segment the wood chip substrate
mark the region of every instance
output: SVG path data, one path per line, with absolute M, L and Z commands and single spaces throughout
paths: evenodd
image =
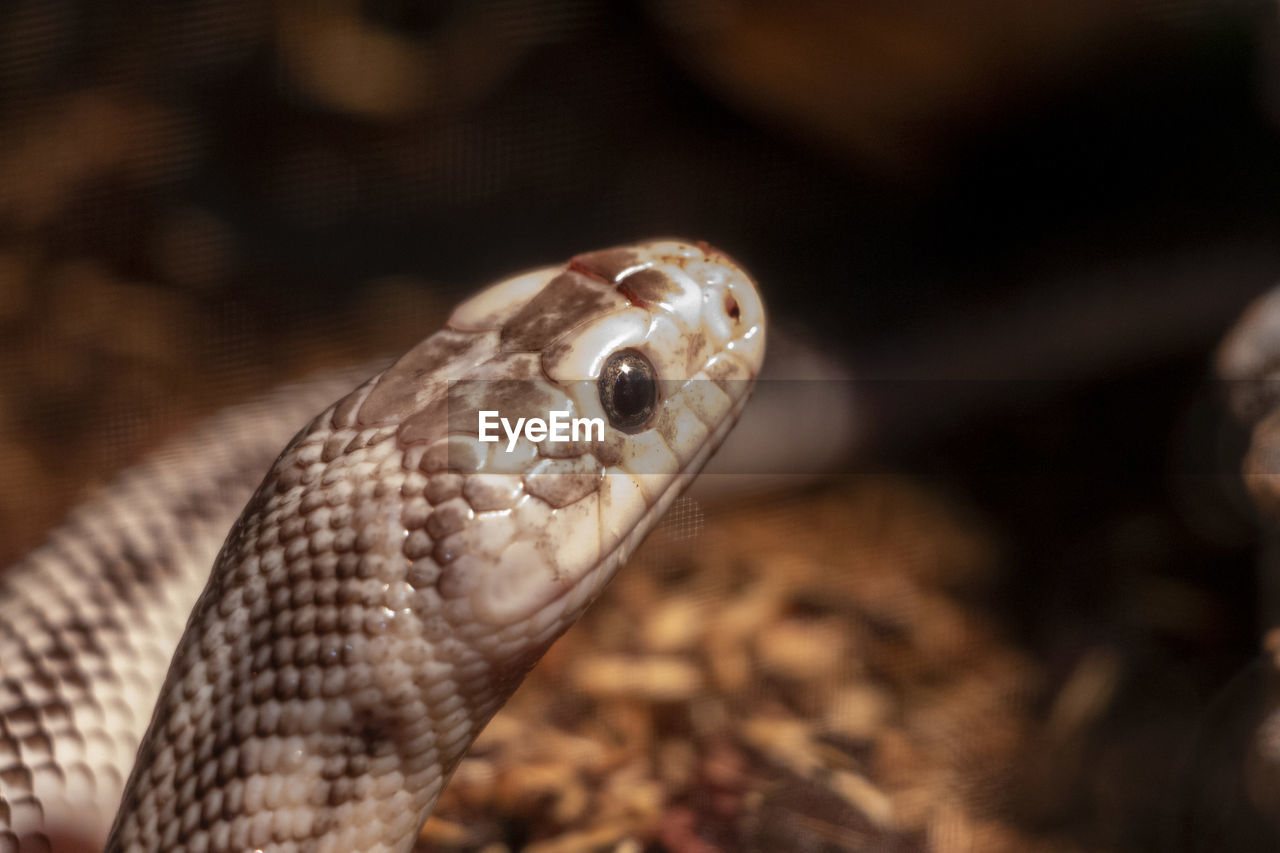
M 896 477 L 872 476 L 786 496 L 766 496 L 708 509 L 684 500 L 581 621 L 554 647 L 464 760 L 423 834 L 422 849 L 550 852 L 662 850 L 683 853 L 726 851 L 1069 851 L 1077 848 L 1024 834 L 999 818 L 1009 771 L 1027 744 L 1038 677 L 1033 664 L 1004 643 L 973 600 L 991 580 L 995 558 L 990 541 L 934 494 Z

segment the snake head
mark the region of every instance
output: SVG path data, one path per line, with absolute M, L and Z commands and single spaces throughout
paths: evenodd
M 420 613 L 433 613 L 432 625 L 480 626 L 490 642 L 544 647 L 576 618 L 719 445 L 745 403 L 764 356 L 765 317 L 752 279 L 727 256 L 703 244 L 664 240 L 578 255 L 565 265 L 538 269 L 499 282 L 457 307 L 444 330 L 433 335 L 337 407 L 332 420 L 339 430 L 394 431 L 403 477 L 397 532 Z M 551 428 L 542 432 L 527 428 L 536 419 Z M 558 415 L 569 439 L 553 430 Z
M 518 630 L 542 643 L 564 628 L 597 593 L 719 445 L 745 403 L 764 356 L 764 311 L 754 284 L 736 263 L 707 245 L 666 240 L 579 255 L 562 268 L 538 271 L 498 284 L 457 308 L 448 326 L 456 330 L 497 336 L 497 351 L 491 360 L 458 377 L 449 391 L 449 432 L 425 451 L 426 467 L 461 472 L 471 524 L 459 534 L 458 556 L 442 569 L 441 593 L 466 598 L 473 618 L 500 630 Z M 509 427 L 522 419 L 549 419 L 551 412 L 599 426 L 589 437 L 560 442 L 525 433 L 509 441 Z M 478 436 L 481 411 L 506 419 L 503 429 Z

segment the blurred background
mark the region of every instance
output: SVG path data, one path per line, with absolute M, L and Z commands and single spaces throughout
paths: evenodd
M 851 404 L 859 427 L 822 435 L 826 478 L 750 483 L 683 505 L 581 626 L 558 645 L 467 760 L 426 831 L 425 850 L 1139 851 L 1276 849 L 1275 828 L 1249 779 L 1251 728 L 1268 701 L 1257 519 L 1237 475 L 1248 434 L 1227 417 L 1213 352 L 1246 304 L 1280 278 L 1280 23 L 1274 3 L 1246 0 L 916 0 L 623 0 L 315 0 L 92 3 L 87 0 L 10 0 L 0 8 L 0 559 L 17 558 L 92 487 L 200 417 L 291 378 L 402 350 L 438 327 L 457 298 L 497 276 L 601 246 L 669 233 L 707 240 L 734 255 L 761 280 L 773 326 L 810 353 L 785 375 L 812 380 L 798 423 Z

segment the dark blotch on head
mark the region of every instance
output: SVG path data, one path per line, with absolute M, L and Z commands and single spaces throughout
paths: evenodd
M 624 307 L 624 300 L 613 289 L 576 272 L 568 271 L 556 277 L 532 299 L 503 328 L 501 334 L 501 348 L 503 352 L 539 352 L 560 337 L 583 323 L 609 311 Z
M 434 370 L 465 355 L 470 351 L 484 344 L 484 336 L 445 329 L 431 336 L 406 353 L 378 379 L 359 406 L 358 423 L 366 426 L 401 421 L 413 413 L 412 406 L 416 404 L 424 385 Z
M 495 410 L 514 424 L 518 418 L 548 418 L 550 410 L 564 407 L 563 398 L 551 392 L 543 382 L 527 374 L 520 378 L 489 380 L 470 380 L 454 383 L 448 391 L 448 432 L 475 435 L 478 430 L 479 410 Z
M 640 263 L 639 253 L 629 249 L 609 249 L 600 251 L 581 254 L 574 257 L 570 263 L 571 268 L 602 281 L 615 282 L 622 273 Z
M 634 304 L 642 308 L 652 304 L 661 302 L 672 291 L 672 283 L 668 275 L 660 271 L 652 269 L 641 269 L 622 279 L 616 287 Z

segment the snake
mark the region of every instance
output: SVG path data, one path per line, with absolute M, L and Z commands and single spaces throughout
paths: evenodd
M 748 400 L 765 355 L 765 312 L 754 282 L 736 261 L 705 244 L 666 238 L 596 251 L 502 279 L 458 305 L 442 328 L 363 382 L 352 372 L 296 384 L 226 411 L 162 447 L 82 504 L 33 551 L 0 575 L 0 853 L 58 850 L 157 851 L 404 851 L 412 848 L 442 789 L 475 738 L 544 653 L 593 601 L 729 433 Z M 484 411 L 526 427 L 495 442 L 479 426 Z M 566 437 L 545 426 L 553 413 L 567 413 L 588 428 Z

